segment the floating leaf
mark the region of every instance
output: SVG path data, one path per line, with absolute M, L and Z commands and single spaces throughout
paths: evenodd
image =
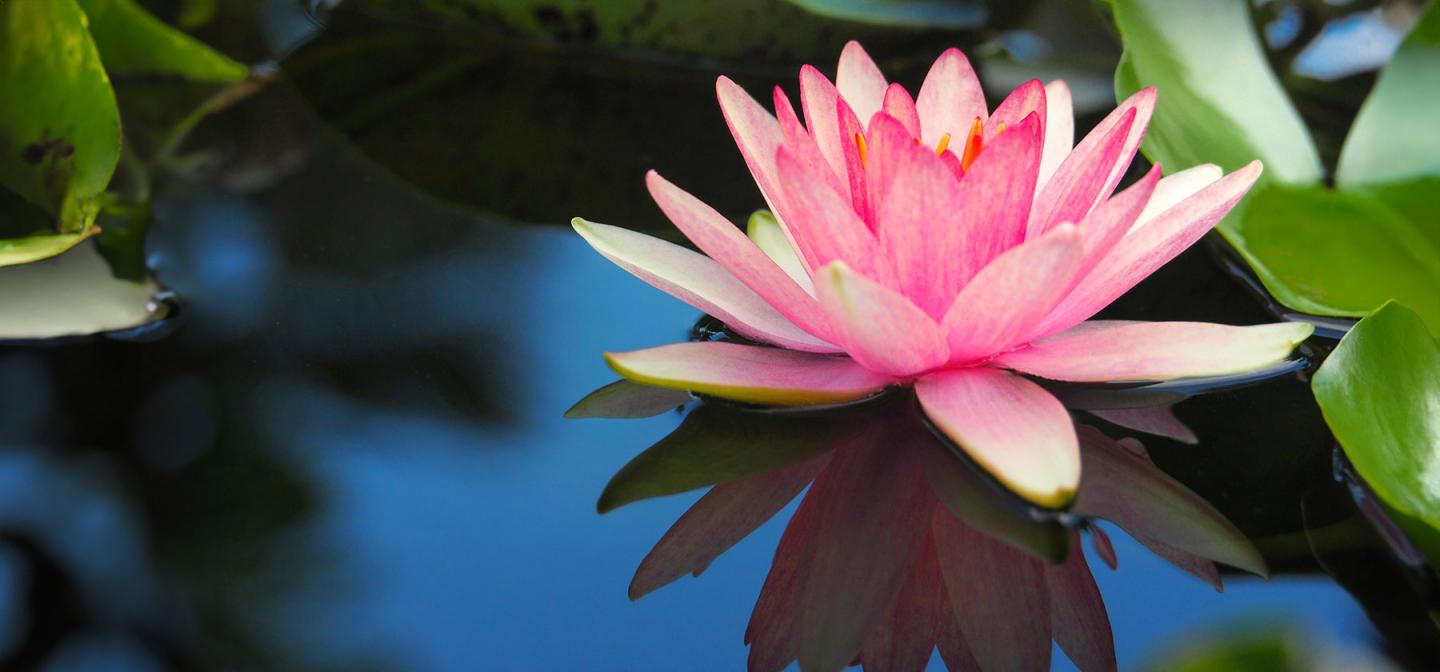
M 0 269 L 0 314 L 6 317 L 0 321 L 0 340 L 28 340 L 83 335 L 134 328 L 165 316 L 165 306 L 156 299 L 157 287 L 151 281 L 135 282 L 114 278 L 108 265 L 91 244 L 85 244 L 66 254 L 35 263 Z
M 1249 263 L 1263 283 L 1278 300 L 1296 310 L 1319 315 L 1363 316 L 1386 299 L 1395 298 L 1407 303 L 1440 325 L 1440 234 L 1440 227 L 1419 226 L 1420 220 L 1370 194 L 1329 190 L 1319 186 L 1299 188 L 1274 185 L 1253 191 L 1236 210 L 1227 236 Z M 1386 190 L 1386 200 L 1423 199 L 1428 193 L 1433 210 L 1434 186 L 1418 183 L 1410 186 L 1396 185 Z
M 1405 532 L 1428 555 L 1432 563 L 1440 564 L 1440 425 L 1440 345 L 1419 315 L 1398 303 L 1389 303 L 1353 327 L 1313 378 L 1313 389 L 1327 422 L 1353 464 Z
M 946 28 L 950 29 L 969 28 L 983 25 L 989 16 L 985 3 L 965 0 L 787 0 L 793 4 L 819 15 L 869 24 L 915 28 Z
M 10 2 L 0 5 L 0 90 L 5 92 L 7 102 L 0 106 L 0 182 L 56 217 L 60 232 L 79 233 L 88 227 L 99 212 L 98 198 L 105 189 L 118 161 L 120 149 L 120 122 L 114 95 L 95 46 L 87 30 L 85 16 L 74 0 L 48 0 L 41 2 Z
M 1122 100 L 1146 85 L 1158 88 L 1158 103 L 1143 145 L 1146 154 L 1172 172 L 1204 163 L 1217 163 L 1229 172 L 1257 158 L 1263 160 L 1266 180 L 1312 185 L 1320 179 L 1322 171 L 1318 155 L 1306 127 L 1270 69 L 1245 0 L 1217 0 L 1213 2 L 1186 2 L 1171 0 L 1113 0 L 1114 17 L 1122 35 L 1124 51 L 1115 76 L 1116 96 Z
M 1352 126 L 1341 153 L 1335 181 L 1342 187 L 1387 182 L 1424 175 L 1440 176 L 1440 133 L 1436 133 L 1436 111 L 1440 109 L 1440 2 L 1432 2 L 1382 72 L 1371 93 L 1362 106 Z
M 203 43 L 164 23 L 131 0 L 80 0 L 80 4 L 88 17 L 90 31 L 107 71 L 113 76 L 126 74 L 175 76 L 198 82 L 232 82 L 244 79 L 249 71 L 245 66 L 215 51 Z

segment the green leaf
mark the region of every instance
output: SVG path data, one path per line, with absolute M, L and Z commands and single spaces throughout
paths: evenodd
M 1203 163 L 1215 163 L 1230 171 L 1258 158 L 1264 162 L 1266 180 L 1298 184 L 1315 184 L 1323 176 L 1320 160 L 1306 127 L 1270 69 L 1244 0 L 1216 0 L 1208 3 L 1185 0 L 1113 0 L 1114 16 L 1125 47 L 1115 78 L 1117 98 L 1124 99 L 1146 85 L 1158 88 L 1158 104 L 1143 145 L 1146 155 L 1172 172 Z
M 1388 303 L 1353 327 L 1314 376 L 1312 387 L 1326 420 L 1353 464 L 1407 535 L 1427 554 L 1433 564 L 1440 565 L 1440 345 L 1419 315 L 1398 303 Z
M 1362 106 L 1342 149 L 1335 180 L 1341 187 L 1390 181 L 1423 175 L 1440 176 L 1440 133 L 1436 133 L 1436 111 L 1440 109 L 1440 2 L 1432 2 L 1382 72 L 1373 90 Z
M 93 41 L 86 29 L 86 18 L 74 0 L 47 0 L 43 2 L 10 2 L 0 5 L 0 91 L 5 92 L 6 103 L 0 106 L 0 182 L 55 216 L 61 233 L 78 233 L 85 230 L 98 214 L 98 198 L 107 186 L 120 155 L 120 122 L 114 95 Z
M 41 234 L 19 238 L 0 240 L 0 267 L 25 264 L 56 256 L 71 249 L 94 233 L 96 229 L 92 228 L 83 232 L 64 234 Z
M 702 405 L 691 412 L 676 430 L 626 464 L 608 483 L 597 504 L 601 514 L 639 500 L 679 493 L 739 478 L 793 462 L 834 447 L 858 429 L 854 418 L 868 415 L 863 410 L 844 414 L 843 418 L 758 413 L 712 403 Z
M 1221 231 L 1251 265 L 1264 285 L 1282 304 L 1307 313 L 1337 316 L 1363 316 L 1388 299 L 1400 299 L 1440 325 L 1440 244 L 1440 229 L 1424 226 L 1417 216 L 1423 200 L 1429 198 L 1432 212 L 1435 184 L 1418 183 L 1410 185 L 1394 185 L 1378 195 L 1330 191 L 1321 187 L 1295 188 L 1280 186 L 1258 187 L 1244 200 Z
M 869 24 L 913 28 L 944 28 L 949 29 L 970 28 L 983 25 L 989 16 L 985 3 L 960 0 L 787 0 L 793 4 L 819 15 Z
M 244 79 L 248 73 L 247 67 L 215 51 L 203 43 L 164 23 L 131 0 L 79 0 L 89 20 L 90 31 L 110 75 L 160 75 L 175 76 L 198 82 L 232 82 Z

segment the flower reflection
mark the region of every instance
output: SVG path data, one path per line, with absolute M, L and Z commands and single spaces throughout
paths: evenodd
M 613 369 L 632 380 L 746 402 L 779 405 L 823 404 L 865 397 L 889 386 L 913 384 L 929 419 L 995 477 L 1032 502 L 1056 508 L 1070 503 L 1081 475 L 1077 437 L 1060 402 L 1022 374 L 1078 382 L 1155 381 L 1253 370 L 1283 359 L 1313 331 L 1307 323 L 1237 327 L 1199 323 L 1144 323 L 1088 319 L 1201 237 L 1237 203 L 1261 173 L 1258 160 L 1228 175 L 1212 164 L 1161 177 L 1160 167 L 1112 197 L 1138 146 L 1157 100 L 1149 88 L 1130 97 L 1073 148 L 1073 116 L 1065 83 L 1026 82 L 990 111 L 968 60 L 953 48 L 937 58 L 916 97 L 888 81 L 860 46 L 852 41 L 841 54 L 836 84 L 808 65 L 800 74 L 804 124 L 782 89 L 774 90 L 775 117 L 726 77 L 717 82 L 720 105 L 743 156 L 774 216 L 757 216 L 747 237 L 713 209 L 652 171 L 646 181 L 658 206 L 705 255 L 624 229 L 575 219 L 574 227 L 598 251 L 640 278 L 721 320 L 740 335 L 774 348 L 729 342 L 694 342 L 606 356 Z M 1160 427 L 1155 415 L 1135 420 Z
M 868 670 L 923 670 L 936 648 L 950 670 L 1049 669 L 1052 640 L 1083 670 L 1115 669 L 1112 630 L 1102 598 L 1078 542 L 1087 530 L 1099 557 L 1115 568 L 1115 552 L 1095 519 L 1111 521 L 1175 565 L 1221 589 L 1216 561 L 1264 576 L 1268 568 L 1253 545 L 1209 504 L 1154 466 L 1134 439 L 1113 440 L 1091 426 L 1075 428 L 1086 469 L 1072 513 L 1059 513 L 1029 505 L 993 485 L 930 432 L 912 396 L 899 397 L 824 416 L 769 413 L 708 402 L 693 409 L 679 429 L 625 466 L 606 488 L 601 510 L 641 498 L 715 484 L 671 527 L 639 565 L 629 591 L 637 599 L 688 574 L 700 575 L 714 560 L 804 494 L 781 539 L 746 632 L 751 671 L 777 671 L 798 660 L 802 670 L 837 670 L 856 662 Z M 655 397 L 634 387 L 636 406 L 615 405 L 624 388 L 607 391 L 605 401 L 617 415 L 632 415 Z

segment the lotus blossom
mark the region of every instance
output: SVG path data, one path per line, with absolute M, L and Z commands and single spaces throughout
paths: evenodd
M 1201 323 L 1099 321 L 1090 317 L 1203 236 L 1238 202 L 1262 172 L 1258 160 L 1225 176 L 1216 165 L 1201 165 L 1162 178 L 1158 164 L 1130 187 L 1112 195 L 1138 148 L 1157 101 L 1151 87 L 1131 96 L 1074 146 L 1069 90 L 1062 81 L 1022 83 L 991 111 L 970 63 L 954 48 L 935 60 L 916 97 L 887 79 L 857 42 L 842 51 L 835 84 L 810 65 L 800 72 L 801 114 L 776 86 L 773 115 L 727 77 L 716 81 L 721 111 L 774 218 L 755 217 L 748 236 L 715 210 L 652 171 L 646 176 L 649 192 L 666 215 L 703 254 L 629 230 L 575 219 L 574 228 L 599 252 L 644 281 L 723 321 L 733 331 L 758 343 L 692 342 L 606 355 L 613 369 L 634 381 L 746 402 L 779 405 L 827 404 L 867 397 L 891 386 L 912 384 L 931 423 L 1012 490 L 1038 504 L 1061 507 L 1072 499 L 1081 475 L 1077 436 L 1064 406 L 1029 377 L 1078 382 L 1156 381 L 1248 371 L 1281 360 L 1313 331 L 1309 324 L 1288 323 L 1241 327 Z

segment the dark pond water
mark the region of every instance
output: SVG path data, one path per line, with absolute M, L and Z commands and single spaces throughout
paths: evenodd
M 835 418 L 777 417 L 705 402 L 633 420 L 563 419 L 571 404 L 615 379 L 600 354 L 683 340 L 699 315 L 606 262 L 564 225 L 575 213 L 655 231 L 659 221 L 639 192 L 639 167 L 658 166 L 738 218 L 759 204 L 713 106 L 704 72 L 601 97 L 598 124 L 613 123 L 614 167 L 581 143 L 606 134 L 539 113 L 571 100 L 582 72 L 480 51 L 481 72 L 391 100 L 353 95 L 354 67 L 297 71 L 218 123 L 238 155 L 225 172 L 169 191 L 158 203 L 150 247 L 155 272 L 183 301 L 167 328 L 135 336 L 0 347 L 0 427 L 0 651 L 14 669 L 732 670 L 747 664 L 746 628 L 799 499 L 751 522 L 755 529 L 704 569 L 632 602 L 628 592 L 639 563 L 706 490 L 649 498 L 598 515 L 597 500 L 616 471 L 683 424 L 668 450 L 701 463 L 774 449 L 768 468 L 731 464 L 728 474 L 750 480 L 788 469 L 796 493 L 820 467 L 845 462 L 809 492 L 822 509 L 901 506 L 942 489 L 923 477 L 900 489 L 863 477 L 938 457 L 965 468 L 915 421 L 903 396 Z M 1113 543 L 1119 570 L 1108 569 L 1086 530 L 1082 546 L 1107 609 L 1120 668 L 1139 668 L 1176 645 L 1218 632 L 1277 628 L 1329 649 L 1384 651 L 1417 670 L 1437 647 L 1414 591 L 1424 580 L 1405 568 L 1355 501 L 1308 389 L 1308 370 L 1332 343 L 1316 337 L 1302 353 L 1309 358 L 1262 380 L 1211 390 L 1154 390 L 1199 437 L 1198 446 L 1146 436 L 1076 410 L 1077 420 L 1116 438 L 1139 437 L 1160 474 L 1198 493 L 1253 541 L 1273 573 L 1268 581 L 1225 568 L 1223 593 L 1162 559 L 1112 523 L 1097 523 Z M 1224 253 L 1202 244 L 1115 304 L 1108 316 L 1259 324 L 1275 317 L 1226 267 Z M 664 128 L 640 140 L 627 96 L 657 92 L 656 109 L 677 101 L 692 153 Z M 858 555 L 893 531 L 857 513 L 855 528 L 827 528 L 826 552 Z M 997 619 L 1025 617 L 1005 609 L 1035 575 L 975 573 Z M 873 587 L 863 573 L 827 584 L 837 614 L 858 605 Z M 960 472 L 979 497 L 1021 527 L 1027 512 L 969 472 Z M 1131 404 L 1138 395 L 1072 388 L 1076 408 Z M 702 472 L 687 482 L 676 469 L 655 468 L 658 491 L 710 484 Z M 369 52 L 373 77 L 407 79 L 403 60 Z M 414 190 L 432 173 L 455 178 L 430 192 L 480 208 L 461 208 Z M 440 118 L 475 130 L 437 147 Z M 530 108 L 495 102 L 524 88 Z M 471 199 L 445 192 L 477 183 Z M 414 163 L 381 165 L 408 150 Z M 1054 667 L 1073 668 L 1057 647 Z

